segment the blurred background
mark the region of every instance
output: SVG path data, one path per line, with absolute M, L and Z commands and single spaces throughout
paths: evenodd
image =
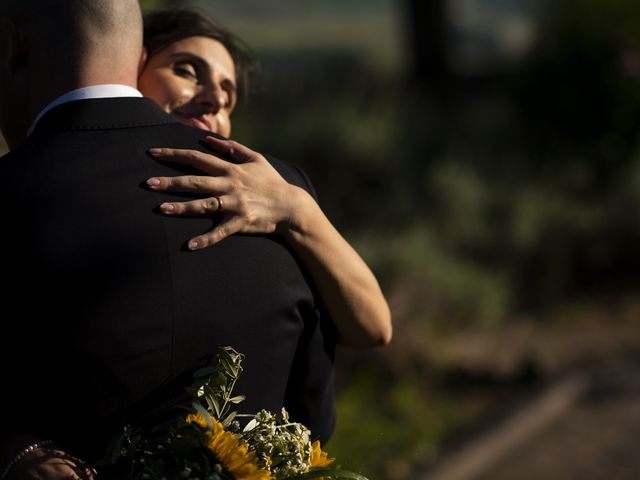
M 200 7 L 212 14 L 250 45 L 262 67 L 256 91 L 235 116 L 233 138 L 249 146 L 302 166 L 312 178 L 325 212 L 374 269 L 392 306 L 396 335 L 391 345 L 375 351 L 337 352 L 338 427 L 327 449 L 344 466 L 377 480 L 432 479 L 640 479 L 638 440 L 640 436 L 640 208 L 640 3 L 635 0 L 242 0 L 141 1 L 146 10 L 172 5 Z

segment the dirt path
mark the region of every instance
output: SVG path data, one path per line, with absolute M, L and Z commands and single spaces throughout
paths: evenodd
M 591 380 L 591 387 L 581 399 L 559 420 L 515 449 L 510 455 L 478 477 L 478 480 L 544 480 L 640 480 L 640 361 L 636 360 L 606 367 L 594 373 Z
M 611 362 L 551 386 L 519 411 L 515 412 L 489 432 L 455 452 L 425 476 L 425 480 L 640 480 L 640 357 Z

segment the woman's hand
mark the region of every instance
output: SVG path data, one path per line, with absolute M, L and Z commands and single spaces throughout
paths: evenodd
M 189 241 L 189 248 L 193 250 L 205 248 L 237 232 L 258 234 L 279 233 L 291 245 L 312 277 L 338 330 L 338 343 L 353 347 L 367 347 L 389 343 L 392 333 L 391 317 L 388 306 L 375 277 L 363 260 L 333 226 L 310 194 L 301 188 L 291 185 L 284 180 L 263 156 L 236 142 L 208 137 L 207 142 L 212 149 L 237 163 L 231 163 L 213 155 L 197 151 L 165 148 L 149 150 L 155 159 L 191 166 L 211 176 L 152 177 L 146 182 L 152 190 L 206 194 L 210 197 L 191 201 L 163 203 L 160 207 L 163 214 L 179 216 L 198 216 L 216 213 L 222 214 L 222 221 L 210 231 Z
M 71 479 L 76 480 L 93 480 L 97 478 L 96 471 L 80 460 L 60 450 L 45 448 L 40 448 L 28 454 L 12 467 L 7 476 L 7 480 L 67 480 Z
M 286 231 L 295 220 L 295 212 L 303 204 L 298 200 L 307 192 L 286 182 L 262 155 L 234 141 L 207 137 L 207 143 L 214 150 L 232 159 L 235 163 L 224 160 L 214 155 L 197 151 L 166 148 L 152 149 L 148 152 L 157 160 L 193 167 L 210 176 L 153 177 L 147 180 L 147 184 L 152 190 L 207 194 L 211 197 L 191 201 L 163 203 L 160 208 L 164 214 L 179 216 L 199 216 L 217 213 L 222 214 L 222 222 L 206 233 L 188 241 L 189 249 L 196 250 L 210 246 L 235 233 L 267 234 Z

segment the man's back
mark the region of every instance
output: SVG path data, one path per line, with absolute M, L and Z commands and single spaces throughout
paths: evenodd
M 246 355 L 245 370 L 235 392 L 249 396 L 241 410 L 278 409 L 285 403 L 324 438 L 331 431 L 333 419 L 330 379 L 330 351 L 318 329 L 319 318 L 315 297 L 290 249 L 275 237 L 233 236 L 206 250 L 186 252 L 184 241 L 211 228 L 211 220 L 166 218 L 152 211 L 170 196 L 147 191 L 141 184 L 149 176 L 175 175 L 177 171 L 150 158 L 145 152 L 152 147 L 199 148 L 205 132 L 177 124 L 146 99 L 107 99 L 66 103 L 45 115 L 28 141 L 3 159 L 7 182 L 0 190 L 12 222 L 3 241 L 7 255 L 5 274 L 13 286 L 4 293 L 6 308 L 19 307 L 13 319 L 5 316 L 4 352 L 12 344 L 19 352 L 2 361 L 2 374 L 14 384 L 13 408 L 32 407 L 44 413 L 38 418 L 5 418 L 18 431 L 63 438 L 77 448 L 95 431 L 114 426 L 105 424 L 177 376 L 206 363 L 219 346 L 230 345 Z M 275 165 L 286 180 L 307 188 L 304 177 L 295 169 L 279 163 Z

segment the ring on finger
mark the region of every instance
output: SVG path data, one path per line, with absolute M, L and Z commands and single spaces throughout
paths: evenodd
M 222 211 L 223 209 L 223 203 L 220 197 L 219 196 L 215 196 L 217 197 L 213 197 L 217 200 L 218 204 L 218 206 L 216 210 L 217 211 Z

